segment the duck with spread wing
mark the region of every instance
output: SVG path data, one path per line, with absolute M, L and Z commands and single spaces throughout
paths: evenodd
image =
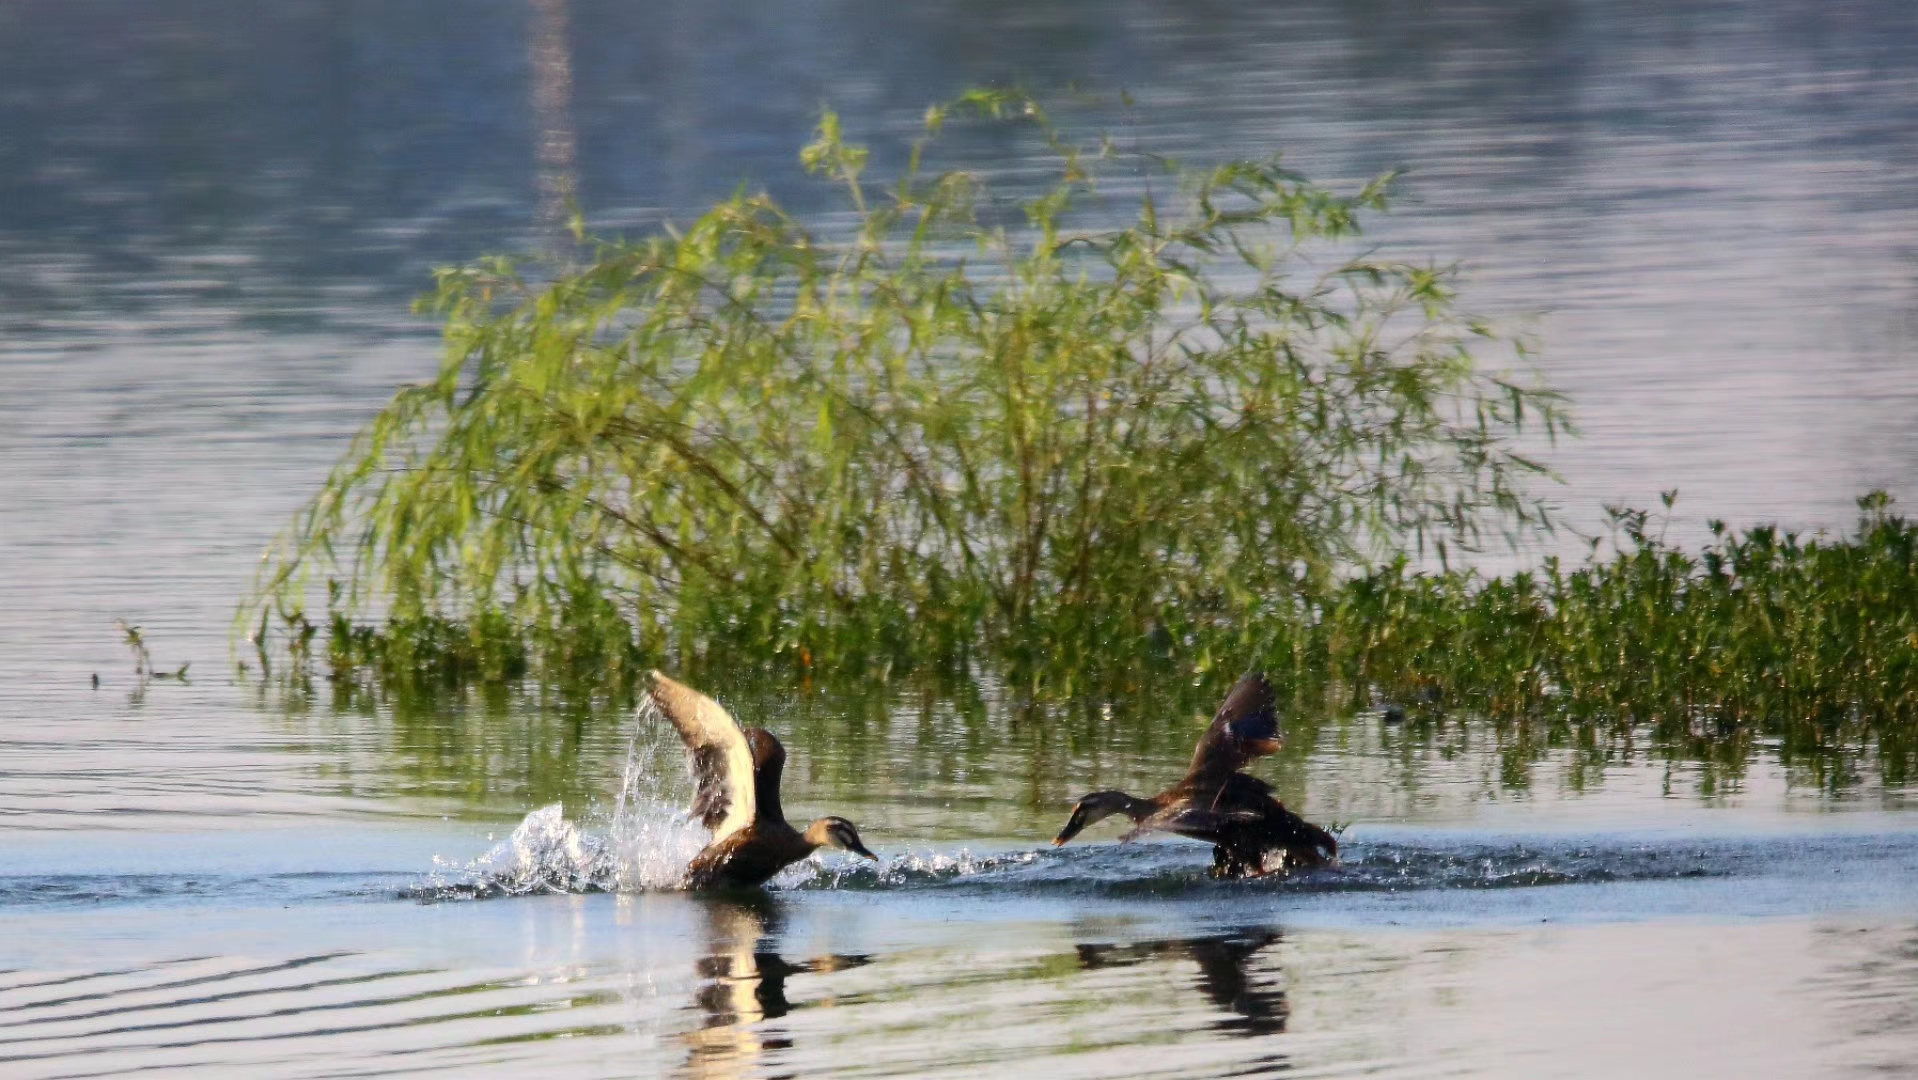
M 1337 856 L 1337 841 L 1331 834 L 1291 812 L 1275 797 L 1269 784 L 1242 771 L 1253 760 L 1277 752 L 1283 741 L 1278 729 L 1275 692 L 1262 674 L 1253 673 L 1241 678 L 1224 700 L 1198 744 L 1188 773 L 1177 785 L 1146 799 L 1118 791 L 1096 791 L 1081 798 L 1053 844 L 1062 846 L 1088 826 L 1114 814 L 1124 814 L 1136 824 L 1125 841 L 1150 832 L 1166 832 L 1214 844 L 1214 877 L 1258 876 L 1283 868 L 1323 865 Z
M 854 824 L 840 817 L 825 817 L 811 823 L 803 832 L 792 827 L 783 816 L 779 791 L 786 751 L 776 737 L 762 728 L 743 729 L 714 699 L 654 671 L 651 700 L 677 730 L 689 753 L 696 789 L 692 811 L 712 832 L 711 842 L 690 861 L 684 883 L 688 889 L 753 888 L 763 885 L 780 871 L 823 847 L 849 851 L 877 862 L 879 858 L 863 845 Z

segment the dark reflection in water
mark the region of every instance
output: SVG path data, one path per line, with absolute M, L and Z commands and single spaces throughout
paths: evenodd
M 457 905 L 429 914 L 409 904 L 236 908 L 219 913 L 162 909 L 106 932 L 89 912 L 26 923 L 0 946 L 0 983 L 0 1075 L 19 1076 L 221 1075 L 780 1076 L 965 1074 L 1011 1078 L 1269 1075 L 1295 1070 L 1314 1076 L 1906 1076 L 1918 1041 L 1918 937 L 1907 914 L 1887 919 L 1689 920 L 1366 931 L 1274 923 L 1252 909 L 1188 932 L 1193 913 L 1163 908 L 1074 912 L 1067 920 L 975 920 L 960 906 L 920 921 L 897 909 L 797 898 L 776 906 L 672 897 L 657 903 L 598 899 Z M 305 939 L 307 948 L 247 955 L 263 931 Z M 790 954 L 829 928 L 854 954 Z M 1100 941 L 1087 922 L 1111 915 L 1132 926 Z M 71 951 L 78 940 L 86 955 L 52 967 L 43 958 Z M 603 933 L 619 909 L 634 917 Z
M 1275 929 L 1255 928 L 1241 931 L 1181 939 L 1147 941 L 1132 944 L 1084 943 L 1077 946 L 1079 965 L 1086 970 L 1129 966 L 1172 958 L 1194 961 L 1199 969 L 1194 988 L 1226 1014 L 1212 1023 L 1212 1029 L 1235 1035 L 1256 1036 L 1285 1032 L 1290 1010 L 1281 974 L 1254 968 L 1254 959 L 1283 938 Z
M 796 1007 L 787 996 L 787 980 L 795 975 L 844 971 L 871 963 L 867 955 L 828 954 L 793 963 L 777 951 L 784 918 L 780 902 L 770 896 L 747 894 L 737 897 L 703 898 L 706 940 L 695 971 L 702 981 L 693 995 L 693 1006 L 706 1014 L 700 1026 L 685 1036 L 689 1051 L 685 1074 L 702 1080 L 752 1075 L 791 1076 L 788 1072 L 764 1072 L 794 1045 L 783 1029 L 765 1023 L 784 1017 Z

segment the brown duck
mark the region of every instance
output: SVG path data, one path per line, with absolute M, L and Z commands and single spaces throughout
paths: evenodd
M 689 864 L 683 884 L 690 889 L 755 888 L 823 846 L 844 850 L 878 861 L 878 857 L 864 846 L 853 823 L 838 817 L 821 817 L 801 832 L 787 822 L 781 809 L 779 788 L 786 754 L 778 739 L 762 728 L 742 729 L 726 710 L 712 699 L 655 671 L 650 696 L 659 710 L 672 723 L 689 751 L 696 789 L 692 810 L 712 832 L 712 840 Z
M 1261 674 L 1243 676 L 1228 694 L 1198 744 L 1188 773 L 1177 785 L 1147 799 L 1116 791 L 1093 792 L 1080 799 L 1053 844 L 1062 846 L 1089 825 L 1115 814 L 1124 814 L 1136 824 L 1123 840 L 1151 832 L 1167 832 L 1214 844 L 1214 877 L 1260 876 L 1275 869 L 1326 864 L 1337 855 L 1337 841 L 1329 833 L 1285 808 L 1267 783 L 1242 771 L 1253 760 L 1276 752 L 1283 743 L 1278 731 L 1274 691 Z M 1268 869 L 1272 856 L 1278 856 L 1278 866 Z

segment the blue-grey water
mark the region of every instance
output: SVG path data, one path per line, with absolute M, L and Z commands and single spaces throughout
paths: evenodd
M 1770 745 L 1704 762 L 1639 741 L 1518 740 L 1460 724 L 1387 726 L 1374 716 L 1296 719 L 1293 745 L 1263 770 L 1297 809 L 1347 827 L 1342 866 L 1278 882 L 1209 883 L 1196 845 L 1044 844 L 1079 791 L 1164 784 L 1189 749 L 1193 717 L 1033 728 L 999 706 L 728 697 L 789 741 L 788 805 L 851 816 L 888 861 L 877 871 L 825 859 L 749 906 L 648 889 L 689 838 L 655 801 L 615 818 L 630 760 L 649 801 L 684 794 L 672 747 L 633 717 L 557 711 L 514 700 L 438 708 L 291 706 L 234 675 L 227 625 L 260 551 L 386 395 L 436 362 L 432 324 L 407 310 L 435 264 L 551 243 L 569 191 L 596 229 L 642 231 L 752 182 L 810 214 L 831 206 L 793 162 L 821 102 L 892 161 L 928 103 L 987 80 L 1135 97 L 1125 137 L 1194 161 L 1281 148 L 1302 172 L 1339 184 L 1407 166 L 1406 201 L 1373 235 L 1396 250 L 1469 265 L 1468 303 L 1538 335 L 1541 371 L 1570 395 L 1585 434 L 1553 452 L 1572 520 L 1679 487 L 1677 534 L 1712 518 L 1840 529 L 1867 488 L 1913 499 L 1918 450 L 1918 9 L 1898 0 L 1483 0 L 1474 3 L 866 4 L 16 0 L 0 6 L 0 1076 L 479 1074 L 541 1075 L 1464 1076 L 1894 1076 L 1918 1057 L 1918 816 L 1864 746 L 1788 763 Z M 956 144 L 960 162 L 1017 191 L 1033 146 L 979 137 Z M 535 813 L 557 802 L 598 856 L 553 875 L 554 820 Z M 140 626 L 159 666 L 188 676 L 139 687 L 115 619 Z

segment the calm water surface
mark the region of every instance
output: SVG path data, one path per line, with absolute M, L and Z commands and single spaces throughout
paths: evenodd
M 1179 771 L 1197 721 L 1114 701 L 1112 714 L 1024 716 L 1015 704 L 716 690 L 789 742 L 788 805 L 851 816 L 889 861 L 877 872 L 830 861 L 794 873 L 759 906 L 632 890 L 474 899 L 516 866 L 515 827 L 552 802 L 611 851 L 581 882 L 656 877 L 688 838 L 653 802 L 613 818 L 629 759 L 649 800 L 679 795 L 672 747 L 635 718 L 499 702 L 392 708 L 278 701 L 232 678 L 226 623 L 259 551 L 381 400 L 434 363 L 432 328 L 405 313 L 432 264 L 549 242 L 558 191 L 574 190 L 596 226 L 632 230 L 693 210 L 746 177 L 806 210 L 827 205 L 791 164 L 811 114 L 831 100 L 888 156 L 929 101 L 986 79 L 1133 92 L 1141 143 L 1191 158 L 1283 148 L 1310 175 L 1342 182 L 1409 165 L 1408 202 L 1377 234 L 1400 249 L 1471 264 L 1475 306 L 1536 329 L 1546 375 L 1572 395 L 1587 435 L 1556 453 L 1572 518 L 1681 487 L 1679 531 L 1713 517 L 1839 528 L 1869 486 L 1913 498 L 1918 396 L 1918 8 L 1883 2 L 1638 2 L 1069 4 L 429 3 L 13 0 L 0 15 L 0 1075 L 475 1073 L 734 1076 L 1799 1075 L 1895 1074 L 1918 1054 L 1918 826 L 1908 789 L 1879 778 L 1867 747 L 1789 763 L 1761 744 L 1700 761 L 1649 743 L 1358 718 L 1295 717 L 1289 749 L 1262 769 L 1295 807 L 1349 827 L 1343 867 L 1278 883 L 1212 884 L 1196 844 L 1044 846 L 1076 793 L 1100 786 L 1152 791 Z M 140 624 L 161 667 L 190 663 L 187 680 L 136 688 L 114 619 Z M 961 159 L 1016 189 L 1033 147 L 985 138 L 958 143 Z M 558 835 L 539 817 L 517 835 L 536 854 Z

